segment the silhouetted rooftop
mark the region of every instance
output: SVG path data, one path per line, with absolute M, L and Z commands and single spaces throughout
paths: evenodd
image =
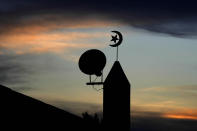
M 14 91 L 4 86 L 0 85 L 0 109 L 1 123 L 0 130 L 7 130 L 11 129 L 18 130 L 31 130 L 29 129 L 39 130 L 43 129 L 64 130 L 72 131 L 77 130 L 83 130 L 85 126 L 85 125 L 82 118 L 65 111 L 40 101 Z

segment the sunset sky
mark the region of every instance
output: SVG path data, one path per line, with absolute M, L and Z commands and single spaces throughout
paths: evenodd
M 107 1 L 74 1 L 32 0 L 24 1 L 26 0 L 0 0 L 0 84 L 5 85 L 17 91 L 74 113 L 79 114 L 85 111 L 94 112 L 98 112 L 102 111 L 102 91 L 95 91 L 92 87 L 85 84 L 90 79 L 78 69 L 78 59 L 83 52 L 89 49 L 98 49 L 104 52 L 107 58 L 107 63 L 103 74 L 105 79 L 115 60 L 116 49 L 109 46 L 113 29 L 121 32 L 124 38 L 123 42 L 119 48 L 119 60 L 132 86 L 131 93 L 131 109 L 134 116 L 149 116 L 152 112 L 151 116 L 168 118 L 197 120 L 197 43 L 197 26 L 196 24 L 197 20 L 195 3 L 183 1 L 184 2 L 176 1 L 172 2 L 169 0 L 157 2 L 135 1 L 129 2 Z

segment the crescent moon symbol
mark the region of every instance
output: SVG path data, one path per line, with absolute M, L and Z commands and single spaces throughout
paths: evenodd
M 111 32 L 115 33 L 119 36 L 119 40 L 116 44 L 112 45 L 109 46 L 114 47 L 115 47 L 119 46 L 122 42 L 123 41 L 123 37 L 121 33 L 118 31 L 111 31 Z

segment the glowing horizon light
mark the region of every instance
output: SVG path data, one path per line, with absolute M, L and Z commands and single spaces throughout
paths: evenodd
M 185 115 L 169 114 L 166 114 L 162 116 L 165 118 L 178 119 L 184 119 L 197 120 L 197 116 Z

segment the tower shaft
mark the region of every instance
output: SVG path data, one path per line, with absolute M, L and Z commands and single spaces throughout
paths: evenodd
M 124 73 L 120 64 L 118 61 L 116 61 L 113 66 L 104 83 L 103 94 L 103 113 L 104 127 L 107 131 L 109 130 L 130 131 L 130 84 L 125 74 Z

